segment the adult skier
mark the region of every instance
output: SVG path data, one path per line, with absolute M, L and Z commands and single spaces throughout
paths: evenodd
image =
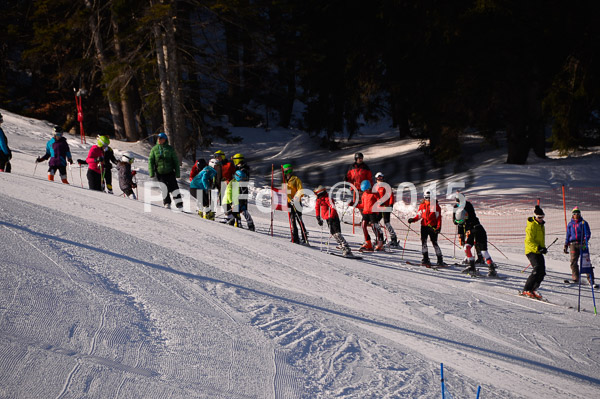
M 424 199 L 419 206 L 416 216 L 408 219 L 408 224 L 421 220 L 421 234 L 422 252 L 423 258 L 421 263 L 426 266 L 432 266 L 428 254 L 427 238 L 430 239 L 437 257 L 437 265 L 443 265 L 443 258 L 441 250 L 438 244 L 438 235 L 441 230 L 442 222 L 441 208 L 437 200 L 436 200 L 435 204 L 431 204 L 431 194 L 428 190 L 424 195 Z
M 326 220 L 330 233 L 339 245 L 341 247 L 343 256 L 352 257 L 353 255 L 349 245 L 343 236 L 341 230 L 340 220 L 336 208 L 332 203 L 326 189 L 322 186 L 318 186 L 314 191 L 317 197 L 315 208 L 317 222 L 321 227 L 323 224 L 323 220 Z
M 287 184 L 288 208 L 291 214 L 292 230 L 292 242 L 300 244 L 300 243 L 307 244 L 308 242 L 308 234 L 302 219 L 302 213 L 296 208 L 295 203 L 296 202 L 300 203 L 303 194 L 301 193 L 302 189 L 302 182 L 297 176 L 293 174 L 293 168 L 291 164 L 284 164 L 282 168 L 283 168 L 284 177 Z M 301 240 L 299 239 L 298 228 L 299 224 L 302 236 Z
M 458 203 L 454 206 L 453 217 L 454 224 L 457 225 L 458 234 L 460 238 L 461 245 L 464 249 L 468 266 L 462 272 L 474 275 L 476 272 L 474 250 L 476 246 L 481 252 L 488 267 L 488 276 L 497 276 L 496 267 L 487 250 L 487 234 L 476 215 L 472 204 L 466 200 L 464 208 L 460 209 Z
M 56 171 L 59 171 L 60 177 L 63 184 L 69 184 L 67 177 L 67 163 L 72 164 L 73 162 L 69 146 L 63 135 L 62 127 L 57 126 L 53 128 L 53 138 L 48 141 L 46 145 L 46 151 L 44 155 L 36 159 L 36 163 L 39 163 L 49 159 L 48 180 L 53 182 Z
M 97 143 L 90 148 L 86 161 L 88 168 L 87 176 L 89 189 L 97 191 L 103 191 L 104 181 L 104 148 L 108 147 L 110 141 L 107 136 L 99 136 L 97 139 Z
M 0 172 L 5 172 L 10 173 L 10 162 L 9 162 L 12 157 L 12 153 L 8 145 L 8 141 L 6 135 L 1 127 L 3 120 L 2 114 L 0 114 Z
M 384 224 L 390 235 L 390 247 L 397 248 L 399 247 L 396 234 L 391 224 L 391 213 L 393 212 L 394 200 L 394 195 L 391 186 L 384 182 L 384 174 L 380 172 L 375 174 L 376 183 L 374 187 L 377 191 L 379 196 L 382 200 L 380 204 L 383 209 L 381 213 Z M 385 197 L 388 195 L 389 190 L 389 197 Z M 383 199 L 387 198 L 387 200 Z
M 372 185 L 372 173 L 370 169 L 364 161 L 364 157 L 362 153 L 359 152 L 354 155 L 355 162 L 349 167 L 345 177 L 345 181 L 350 183 L 354 186 L 353 190 L 356 190 L 354 199 L 360 199 L 361 183 L 366 180 Z
M 589 224 L 582 218 L 580 209 L 577 206 L 572 209 L 572 218 L 568 224 L 566 233 L 566 237 L 564 247 L 564 253 L 567 254 L 570 252 L 570 266 L 572 274 L 572 282 L 579 282 L 579 268 L 578 263 L 582 250 L 584 250 L 584 243 L 586 246 L 591 237 L 591 230 Z M 588 280 L 593 284 L 593 276 L 588 276 Z
M 527 219 L 526 235 L 525 240 L 525 253 L 532 267 L 532 271 L 525 284 L 522 294 L 528 297 L 542 300 L 542 296 L 536 292 L 543 280 L 545 275 L 545 260 L 543 255 L 547 253 L 547 249 L 545 243 L 545 232 L 544 211 L 537 205 L 534 210 L 534 216 Z
M 174 148 L 168 144 L 168 136 L 162 131 L 158 136 L 157 144 L 151 149 L 148 162 L 149 174 L 151 178 L 156 177 L 158 181 L 164 184 L 165 188 L 162 193 L 163 199 L 163 204 L 165 208 L 171 208 L 171 195 L 175 203 L 176 207 L 181 210 L 184 206 L 179 191 L 179 187 L 176 179 L 180 178 L 180 167 L 178 158 Z
M 374 208 L 376 203 L 379 199 L 379 195 L 377 191 L 371 189 L 371 184 L 369 180 L 365 180 L 360 184 L 360 189 L 362 193 L 359 204 L 356 207 L 361 211 L 362 217 L 361 225 L 363 232 L 365 242 L 359 249 L 360 252 L 371 252 L 375 250 L 379 251 L 383 250 L 383 240 L 384 236 L 379 223 L 381 219 L 381 214 L 375 211 Z M 368 231 L 369 224 L 371 226 L 375 235 L 377 242 L 374 248 Z

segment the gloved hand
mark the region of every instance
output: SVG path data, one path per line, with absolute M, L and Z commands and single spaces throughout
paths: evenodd
M 104 158 L 102 157 L 97 157 L 96 156 L 95 161 L 99 163 L 103 161 Z
M 317 217 L 317 222 L 319 226 L 323 226 L 323 219 L 321 217 Z
M 87 164 L 86 160 L 78 159 L 77 162 L 80 165 L 87 165 Z
M 136 183 L 132 183 L 131 187 L 133 188 L 137 188 L 137 184 Z
M 548 252 L 546 247 L 538 247 L 538 251 L 539 250 L 541 254 L 547 254 L 547 252 Z
M 74 163 L 72 158 L 69 158 L 68 161 L 68 163 L 72 165 Z
M 436 228 L 432 227 L 433 231 L 437 234 L 439 234 L 440 230 L 440 228 L 434 227 Z
M 137 173 L 137 171 L 133 171 L 131 172 L 132 176 L 135 176 Z
M 409 224 L 413 223 L 414 221 L 415 223 L 415 219 L 413 218 L 409 218 L 408 221 Z
M 563 250 L 565 254 L 568 254 L 569 253 L 569 249 L 568 244 L 565 244 Z
M 42 162 L 41 158 L 39 157 L 38 156 L 35 162 L 38 163 Z

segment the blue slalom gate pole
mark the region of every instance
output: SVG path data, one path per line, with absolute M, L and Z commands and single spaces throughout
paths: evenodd
M 443 367 L 443 363 L 441 363 L 441 385 L 442 399 L 445 399 L 445 393 L 444 382 Z
M 480 398 L 481 386 L 478 386 L 477 394 L 476 398 L 478 399 Z

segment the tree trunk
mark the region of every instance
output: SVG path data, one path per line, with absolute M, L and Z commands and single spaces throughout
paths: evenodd
M 507 147 L 508 153 L 506 163 L 511 164 L 524 165 L 527 160 L 530 147 L 529 139 L 521 121 L 518 121 L 507 126 Z
M 90 28 L 96 51 L 96 55 L 102 71 L 105 71 L 109 63 L 108 58 L 105 53 L 104 46 L 97 21 L 99 18 L 99 13 L 95 10 L 93 8 L 90 0 L 84 0 L 85 5 L 92 13 L 89 19 Z M 109 105 L 110 112 L 112 117 L 115 134 L 117 138 L 121 139 L 125 137 L 125 132 L 122 121 L 122 115 L 118 105 L 115 101 L 111 100 L 111 96 L 109 95 L 107 100 Z
M 172 110 L 171 108 L 172 100 L 170 96 L 170 93 L 167 70 L 167 62 L 165 52 L 165 47 L 163 38 L 163 34 L 159 25 L 155 25 L 153 28 L 156 42 L 157 66 L 160 84 L 160 92 L 163 120 L 163 129 L 168 137 L 170 142 L 172 142 L 173 130 Z

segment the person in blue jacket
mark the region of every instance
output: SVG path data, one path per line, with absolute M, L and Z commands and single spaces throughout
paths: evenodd
M 10 149 L 9 150 L 7 138 L 4 132 L 1 127 L 0 128 L 0 172 L 5 172 L 10 173 L 10 159 L 13 157 Z M 0 126 L 3 122 L 2 114 L 0 114 Z
M 578 261 L 580 257 L 582 248 L 584 250 L 584 245 L 587 246 L 591 236 L 591 232 L 589 224 L 582 218 L 580 210 L 577 205 L 572 211 L 572 218 L 567 227 L 566 237 L 564 247 L 564 253 L 567 254 L 570 252 L 570 266 L 572 274 L 572 278 L 573 282 L 579 282 L 579 270 Z
M 72 164 L 73 162 L 69 146 L 63 135 L 62 127 L 56 126 L 53 130 L 54 134 L 52 139 L 47 142 L 45 155 L 36 159 L 36 163 L 42 162 L 49 159 L 48 180 L 53 182 L 54 176 L 58 169 L 63 184 L 68 184 L 66 167 L 67 163 Z
M 190 184 L 190 193 L 192 197 L 196 199 L 199 215 L 206 219 L 214 220 L 215 216 L 215 212 L 211 208 L 211 190 L 215 188 L 215 179 L 217 176 L 217 171 L 215 167 L 219 165 L 220 161 L 214 158 L 209 161 L 209 164 L 200 171 L 192 180 Z M 198 199 L 198 190 L 200 190 L 202 197 Z

